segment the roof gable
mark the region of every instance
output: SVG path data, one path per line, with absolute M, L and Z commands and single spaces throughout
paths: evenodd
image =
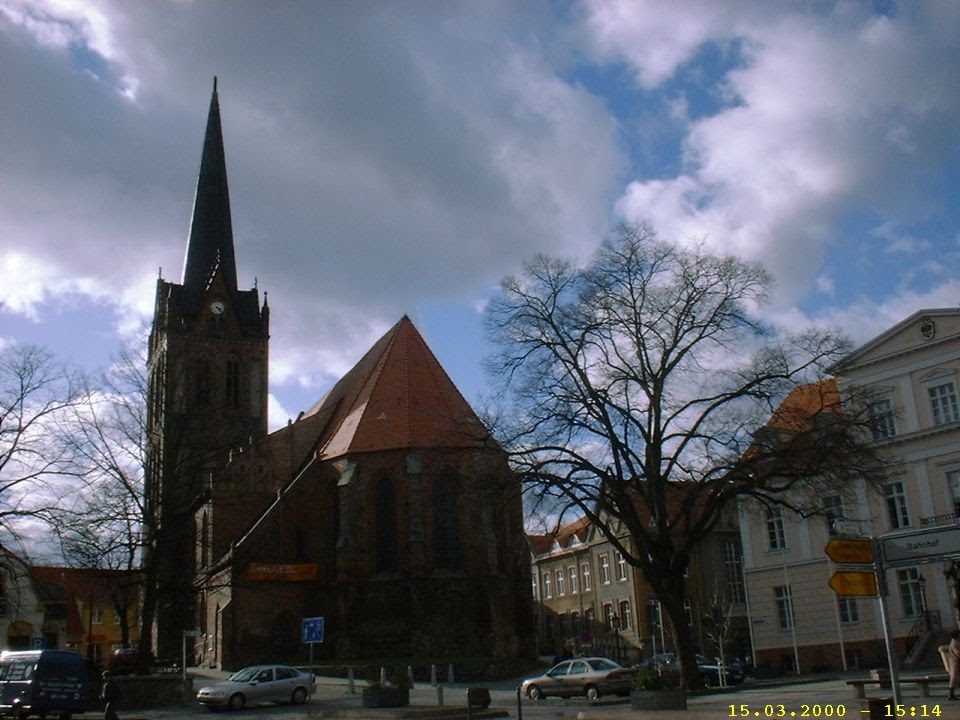
M 448 447 L 453 448 L 481 446 L 489 441 L 489 433 L 442 368 L 409 318 L 405 315 L 367 353 L 306 416 L 329 415 L 318 442 L 321 457 L 328 459 L 354 453 L 404 448 Z
M 872 363 L 926 346 L 933 346 L 945 340 L 960 336 L 960 308 L 941 308 L 919 310 L 853 351 L 844 358 L 831 369 L 835 373 L 840 374 L 854 366 Z

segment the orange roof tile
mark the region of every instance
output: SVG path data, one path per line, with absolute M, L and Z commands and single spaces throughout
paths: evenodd
M 489 433 L 442 368 L 409 318 L 404 315 L 367 353 L 305 416 L 327 416 L 318 444 L 322 458 L 329 459 L 352 453 L 416 447 L 475 447 L 490 442 Z
M 811 429 L 815 416 L 824 411 L 841 412 L 842 404 L 836 380 L 832 378 L 794 388 L 773 414 L 767 424 L 768 427 L 786 430 L 802 431 Z

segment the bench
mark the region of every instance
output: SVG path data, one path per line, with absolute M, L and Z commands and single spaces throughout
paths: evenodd
M 949 676 L 945 674 L 938 674 L 936 675 L 931 675 L 903 678 L 898 679 L 901 685 L 908 684 L 914 684 L 918 686 L 921 699 L 930 697 L 930 685 L 933 683 L 949 682 Z M 862 699 L 866 698 L 865 686 L 869 685 L 881 687 L 885 686 L 889 687 L 890 683 L 889 679 L 866 678 L 862 679 L 849 680 L 845 683 L 855 688 L 857 699 Z

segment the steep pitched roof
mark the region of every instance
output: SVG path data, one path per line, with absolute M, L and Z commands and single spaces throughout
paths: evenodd
M 820 413 L 827 411 L 836 414 L 842 413 L 842 403 L 836 379 L 831 378 L 798 387 L 792 390 L 767 422 L 767 427 L 792 431 L 804 431 L 812 429 Z
M 197 294 L 203 290 L 216 271 L 221 272 L 229 291 L 237 291 L 237 279 L 227 178 L 217 87 L 215 77 L 209 111 L 200 169 L 195 196 L 191 227 L 184 267 L 182 283 L 188 293 Z
M 489 433 L 442 368 L 409 318 L 404 315 L 367 353 L 305 417 L 319 416 L 326 419 L 317 446 L 322 458 L 327 459 L 353 453 L 402 448 L 429 447 L 463 448 L 480 446 L 490 442 Z

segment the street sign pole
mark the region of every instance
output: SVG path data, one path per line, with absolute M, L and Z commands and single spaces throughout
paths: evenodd
M 880 541 L 874 538 L 874 556 L 878 581 L 878 605 L 881 617 L 887 654 L 894 708 L 898 706 L 901 695 L 898 674 L 898 664 L 896 654 L 891 635 L 889 620 L 885 599 L 888 593 L 885 570 L 881 552 Z

